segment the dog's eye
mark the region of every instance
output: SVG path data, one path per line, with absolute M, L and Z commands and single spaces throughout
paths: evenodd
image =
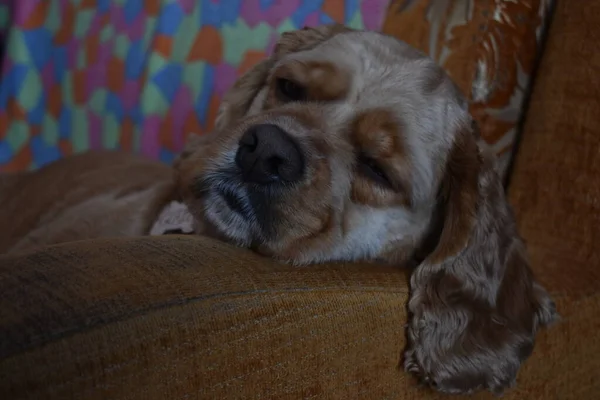
M 287 79 L 279 78 L 276 82 L 277 90 L 277 94 L 280 99 L 281 100 L 286 102 L 291 101 L 302 101 L 306 99 L 306 92 L 305 88 L 298 84 L 292 81 Z
M 363 154 L 361 154 L 358 159 L 359 165 L 359 169 L 361 173 L 370 179 L 384 186 L 388 187 L 392 186 L 391 182 L 386 174 L 383 170 L 374 159 Z

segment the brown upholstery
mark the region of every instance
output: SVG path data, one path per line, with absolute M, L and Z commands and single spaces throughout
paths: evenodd
M 396 368 L 404 342 L 403 326 L 407 296 L 406 273 L 389 267 L 338 265 L 297 268 L 281 265 L 217 242 L 194 237 L 151 238 L 90 241 L 57 246 L 42 252 L 2 259 L 0 263 L 0 289 L 2 305 L 0 356 L 0 392 L 11 398 L 160 399 L 191 398 L 297 398 L 422 398 L 430 393 L 417 389 L 411 377 Z M 542 395 L 550 380 L 567 390 L 569 379 L 581 376 L 581 371 L 556 375 L 558 366 L 584 356 L 586 349 L 573 353 L 563 335 L 592 325 L 587 315 L 578 314 L 572 320 L 542 338 L 534 356 L 521 375 L 522 382 L 511 398 L 547 398 Z M 569 306 L 559 294 L 559 308 L 564 309 Z
M 544 275 L 550 290 L 559 289 L 576 301 L 600 295 L 600 1 L 594 0 L 576 6 L 574 2 L 560 2 L 529 107 L 525 128 L 510 185 L 510 196 L 516 212 L 522 234 L 527 239 L 531 258 L 537 270 Z
M 13 399 L 151 399 L 214 398 L 289 399 L 305 398 L 426 399 L 446 398 L 416 387 L 414 380 L 397 368 L 404 343 L 405 304 L 407 299 L 406 273 L 398 269 L 370 266 L 346 265 L 291 268 L 203 238 L 165 237 L 93 241 L 66 244 L 32 254 L 0 258 L 0 398 Z M 558 2 L 543 62 L 537 78 L 510 189 L 511 198 L 537 274 L 555 298 L 564 320 L 540 334 L 534 353 L 519 374 L 518 386 L 503 399 L 599 399 L 600 391 L 600 121 L 600 1 Z M 494 398 L 486 393 L 474 398 Z
M 282 398 L 286 393 L 294 397 L 345 393 L 349 396 L 360 391 L 392 395 L 411 386 L 402 384 L 407 375 L 397 373 L 396 367 L 403 344 L 406 294 L 405 273 L 387 268 L 359 267 L 352 266 L 294 268 L 273 263 L 247 252 L 205 239 L 160 237 L 149 239 L 86 242 L 58 247 L 21 258 L 4 259 L 1 263 L 2 318 L 0 328 L 6 338 L 0 345 L 0 370 L 5 374 L 10 370 L 11 380 L 0 380 L 0 393 L 23 394 L 30 387 L 29 398 L 53 397 L 106 398 L 173 399 L 191 395 L 200 398 L 225 398 L 236 392 L 251 397 Z

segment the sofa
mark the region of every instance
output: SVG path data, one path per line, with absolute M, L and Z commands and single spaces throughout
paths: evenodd
M 0 397 L 4 399 L 299 399 L 433 399 L 449 397 L 420 386 L 400 365 L 404 345 L 409 271 L 400 268 L 362 264 L 334 264 L 295 268 L 207 238 L 171 235 L 160 237 L 114 238 L 68 243 L 29 253 L 0 256 Z M 600 65 L 600 1 L 506 2 L 515 20 L 512 39 L 496 42 L 496 55 L 489 54 L 481 32 L 495 32 L 504 15 L 493 11 L 493 1 L 426 2 L 418 1 L 390 1 L 380 22 L 383 31 L 403 39 L 428 52 L 444 66 L 471 99 L 473 113 L 487 142 L 496 147 L 522 237 L 526 240 L 533 270 L 555 300 L 562 319 L 538 335 L 534 352 L 521 368 L 517 385 L 503 396 L 507 399 L 600 399 Z M 481 88 L 482 74 L 495 74 L 494 83 Z M 474 398 L 494 398 L 490 393 L 477 393 Z

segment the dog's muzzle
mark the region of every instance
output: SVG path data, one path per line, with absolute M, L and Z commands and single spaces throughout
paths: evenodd
M 200 183 L 201 193 L 206 193 L 207 208 L 215 210 L 221 220 L 229 220 L 228 210 L 220 208 L 224 206 L 231 212 L 249 223 L 253 223 L 264 235 L 268 235 L 277 216 L 274 205 L 278 202 L 279 198 L 289 190 L 290 186 L 301 181 L 305 177 L 306 161 L 302 149 L 293 137 L 283 129 L 273 124 L 258 124 L 252 126 L 245 131 L 238 143 L 233 163 L 223 167 L 219 172 L 210 174 L 202 179 Z M 219 207 L 218 197 L 223 202 Z

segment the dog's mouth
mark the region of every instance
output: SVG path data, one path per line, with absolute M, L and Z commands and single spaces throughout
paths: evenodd
M 249 219 L 252 215 L 252 208 L 248 201 L 244 200 L 240 195 L 231 190 L 220 190 L 219 194 L 224 200 L 229 209 L 234 212 L 238 214 L 245 219 Z
M 195 198 L 202 202 L 202 215 L 197 216 L 215 231 L 211 234 L 217 234 L 223 239 L 230 239 L 239 245 L 246 246 L 260 231 L 260 227 L 257 221 L 254 208 L 250 200 L 247 189 L 242 183 L 234 170 L 221 170 L 212 172 L 198 178 L 192 186 L 192 192 Z
M 225 167 L 206 172 L 197 178 L 191 187 L 191 194 L 202 203 L 202 208 L 195 208 L 203 213 L 197 217 L 205 221 L 222 234 L 242 244 L 257 240 L 262 241 L 271 239 L 281 218 L 278 214 L 277 207 L 286 191 L 290 189 L 288 185 L 261 185 L 245 182 L 240 170 L 233 167 Z

